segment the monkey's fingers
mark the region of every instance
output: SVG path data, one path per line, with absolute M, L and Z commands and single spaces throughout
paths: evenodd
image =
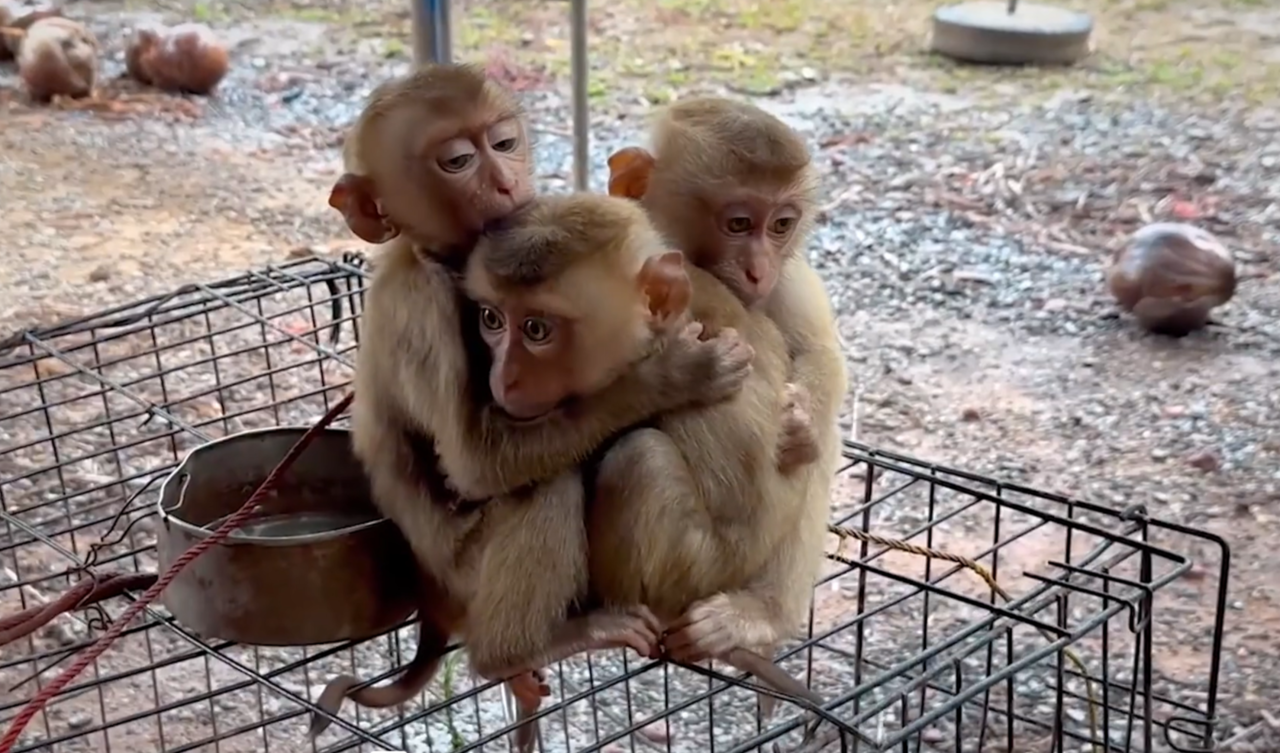
M 618 611 L 601 611 L 590 615 L 590 648 L 602 649 L 617 648 L 632 648 L 641 656 L 652 657 L 659 643 L 661 634 L 661 626 L 652 612 L 645 607 L 641 606 Z
M 685 325 L 679 334 L 680 337 L 689 340 L 700 340 L 705 328 L 701 322 L 693 321 Z
M 662 644 L 668 656 L 674 660 L 689 663 L 698 663 L 723 654 L 734 648 L 738 642 L 737 635 L 729 621 L 716 611 L 701 610 L 695 607 L 683 615 L 670 625 Z

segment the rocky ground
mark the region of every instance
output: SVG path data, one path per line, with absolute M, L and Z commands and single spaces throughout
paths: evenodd
M 862 443 L 1116 508 L 1143 503 L 1152 517 L 1224 537 L 1232 549 L 1218 715 L 1223 751 L 1273 750 L 1280 742 L 1274 699 L 1280 696 L 1280 596 L 1273 587 L 1280 539 L 1280 338 L 1280 139 L 1280 12 L 1254 0 L 1238 0 L 1211 11 L 1166 0 L 1096 1 L 1099 52 L 1077 71 L 1003 71 L 954 67 L 919 52 L 927 4 L 811 3 L 752 4 L 741 0 L 664 0 L 655 5 L 626 1 L 593 11 L 592 155 L 594 188 L 604 188 L 606 155 L 637 138 L 649 106 L 693 90 L 751 94 L 807 136 L 822 170 L 825 202 L 809 253 L 836 305 L 852 371 L 844 427 Z M 215 98 L 166 98 L 111 81 L 112 106 L 81 112 L 26 105 L 10 68 L 0 69 L 0 203 L 8 263 L 0 267 L 0 319 L 7 330 L 46 326 L 118 303 L 313 253 L 328 256 L 360 248 L 324 201 L 337 169 L 340 138 L 372 84 L 407 67 L 407 9 L 397 4 L 163 2 L 144 10 L 110 0 L 81 0 L 67 12 L 90 23 L 107 49 L 106 77 L 121 73 L 124 31 L 143 18 L 198 18 L 216 27 L 233 47 L 234 70 Z M 1157 217 L 1192 220 L 1220 235 L 1236 255 L 1244 281 L 1235 300 L 1219 314 L 1225 325 L 1178 341 L 1145 336 L 1116 315 L 1101 285 L 1102 264 L 1127 233 Z M 480 0 L 456 8 L 460 54 L 485 61 L 525 97 L 538 137 L 539 180 L 547 190 L 567 190 L 571 176 L 565 3 Z M 1155 679 L 1164 694 L 1203 714 L 1208 702 L 1218 557 L 1211 541 L 1157 534 L 1154 541 L 1196 561 L 1189 574 L 1155 598 Z M 478 711 L 458 724 L 435 722 L 422 750 L 446 750 L 484 726 Z M 1040 541 L 1003 569 L 1047 571 L 1046 561 L 1064 557 L 1061 531 Z M 881 534 L 903 535 L 920 523 L 906 503 L 875 518 Z M 818 616 L 831 620 L 858 595 L 844 585 L 823 592 Z M 31 439 L 4 417 L 16 411 L 0 394 L 0 436 L 5 447 Z M 920 627 L 914 611 L 878 639 L 899 646 Z M 975 556 L 994 540 L 987 530 L 953 547 Z M 839 511 L 853 511 L 861 481 L 840 485 Z M 826 677 L 833 694 L 857 682 L 833 669 Z M 1030 683 L 1031 715 L 1053 713 Z M 272 749 L 302 750 L 291 727 Z M 665 747 L 674 733 L 642 735 L 647 747 Z M 165 744 L 135 737 L 129 747 L 160 750 Z M 1032 737 L 1008 750 L 1048 750 Z M 939 727 L 925 742 L 944 744 L 950 733 Z M 963 749 L 997 750 L 990 737 Z M 696 728 L 679 748 L 699 749 Z M 56 750 L 98 750 L 68 741 Z M 223 698 L 218 714 L 244 706 Z

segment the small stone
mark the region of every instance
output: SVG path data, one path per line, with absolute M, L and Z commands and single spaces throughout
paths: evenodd
M 106 263 L 95 268 L 89 274 L 87 279 L 91 282 L 106 282 L 113 274 L 114 270 Z
M 946 735 L 940 730 L 931 727 L 921 731 L 921 741 L 927 744 L 936 745 L 946 741 Z
M 1221 467 L 1222 461 L 1219 455 L 1212 450 L 1206 449 L 1193 453 L 1186 458 L 1186 462 L 1193 467 L 1198 469 L 1206 473 L 1217 472 Z
M 1042 311 L 1050 313 L 1054 313 L 1061 312 L 1067 309 L 1068 305 L 1067 300 L 1060 298 L 1053 298 L 1045 301 L 1042 306 Z
M 961 413 L 961 420 L 967 422 L 974 422 L 981 419 L 981 413 L 976 407 L 965 407 Z
M 286 255 L 288 259 L 297 259 L 306 258 L 314 255 L 318 255 L 317 250 L 309 246 L 298 246 L 289 250 Z
M 1187 413 L 1187 409 L 1185 406 L 1177 405 L 1170 405 L 1162 408 L 1161 412 L 1164 417 L 1169 418 L 1179 418 L 1185 416 Z
M 1151 458 L 1157 460 L 1165 460 L 1170 457 L 1170 453 L 1168 450 L 1161 448 L 1153 448 L 1150 452 Z

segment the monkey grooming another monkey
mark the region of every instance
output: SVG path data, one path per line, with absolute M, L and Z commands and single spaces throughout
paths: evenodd
M 639 147 L 624 148 L 610 157 L 609 193 L 639 201 L 658 230 L 695 265 L 717 277 L 747 308 L 765 313 L 781 330 L 790 357 L 788 396 L 783 415 L 784 443 L 780 451 L 780 469 L 785 473 L 799 472 L 806 475 L 807 511 L 828 510 L 831 484 L 840 461 L 839 410 L 847 390 L 846 366 L 832 308 L 822 283 L 802 252 L 815 213 L 817 177 L 804 139 L 781 120 L 750 104 L 712 96 L 679 100 L 659 114 L 652 130 L 652 152 Z M 784 610 L 798 625 L 808 608 L 809 588 L 820 574 L 820 557 L 803 560 L 811 576 L 797 573 Z M 805 530 L 806 541 L 821 541 L 826 520 L 819 524 L 815 513 Z M 772 711 L 773 701 L 762 699 L 767 717 Z
M 1212 309 L 1228 302 L 1234 294 L 1237 282 L 1235 264 L 1229 251 L 1210 232 L 1187 224 L 1162 222 L 1147 225 L 1135 233 L 1128 245 L 1116 254 L 1106 272 L 1107 285 L 1122 309 L 1135 315 L 1142 327 L 1153 333 L 1180 338 L 1207 325 Z
M 4 29 L 5 40 L 20 39 L 17 57 L 20 76 L 33 102 L 46 102 L 56 95 L 77 98 L 89 97 L 93 92 L 97 77 L 99 44 L 93 34 L 80 23 L 56 15 L 37 20 L 26 30 Z
M 168 28 L 146 27 L 136 30 L 126 46 L 126 68 L 129 76 L 141 83 L 171 92 L 186 92 L 203 95 L 210 93 L 222 80 L 229 68 L 229 60 L 226 48 L 207 25 L 196 23 L 184 23 Z
M 703 342 L 696 327 L 653 341 L 646 357 L 616 378 L 582 383 L 593 392 L 574 396 L 541 415 L 512 416 L 493 404 L 481 374 L 487 356 L 477 330 L 474 308 L 459 295 L 454 281 L 484 226 L 504 218 L 533 198 L 532 164 L 522 110 L 509 95 L 471 65 L 426 65 L 376 88 L 344 144 L 344 173 L 329 196 L 356 236 L 383 246 L 365 299 L 352 426 L 354 449 L 371 480 L 375 503 L 407 536 L 427 580 L 440 588 L 439 606 L 420 609 L 423 636 L 463 634 L 474 671 L 487 679 L 516 677 L 511 685 L 523 710 L 538 708 L 541 686 L 533 672 L 553 661 L 595 647 L 631 646 L 647 654 L 658 637 L 652 615 L 640 608 L 571 612 L 587 591 L 584 491 L 576 466 L 608 436 L 660 412 L 726 399 L 739 391 L 750 370 L 751 350 L 730 332 Z M 419 659 L 445 646 L 419 646 Z M 313 734 L 325 727 L 321 718 L 313 720 Z
M 690 314 L 711 335 L 733 327 L 755 351 L 754 367 L 739 395 L 717 404 L 666 413 L 622 437 L 601 460 L 588 513 L 591 589 L 606 607 L 649 607 L 671 630 L 664 644 L 669 656 L 683 662 L 719 658 L 787 692 L 821 700 L 755 651 L 769 650 L 800 625 L 792 605 L 811 590 L 827 518 L 827 501 L 807 494 L 805 478 L 787 478 L 777 467 L 777 451 L 783 439 L 779 422 L 788 360 L 785 340 L 767 315 L 748 312 L 728 289 L 706 271 L 685 267 L 681 253 L 669 251 L 640 206 L 604 195 L 543 196 L 482 239 L 468 264 L 464 288 L 479 305 L 480 329 L 494 357 L 490 378 L 496 403 L 517 415 L 536 415 L 601 374 L 615 374 L 643 356 L 649 339 L 686 326 Z

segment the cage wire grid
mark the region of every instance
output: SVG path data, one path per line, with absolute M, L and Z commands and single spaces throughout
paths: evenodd
M 848 563 L 830 562 L 814 593 L 807 638 L 786 647 L 779 664 L 827 699 L 827 709 L 856 731 L 822 750 L 998 752 L 1211 750 L 1230 551 L 1218 537 L 1154 519 L 1140 506 L 1116 510 L 849 443 L 832 493 L 834 523 L 971 558 L 986 566 L 1012 599 L 1005 603 L 968 568 L 864 542 L 828 542 Z M 47 603 L 88 573 L 155 572 L 156 503 L 161 482 L 189 450 L 212 439 L 255 428 L 311 425 L 345 392 L 351 377 L 367 263 L 358 253 L 336 259 L 305 258 L 216 283 L 194 285 L 47 329 L 17 333 L 0 348 L 0 616 Z M 375 640 L 330 646 L 264 648 L 202 638 L 178 625 L 158 603 L 34 719 L 15 752 L 126 751 L 431 751 L 507 750 L 509 725 L 499 685 L 474 680 L 456 651 L 423 696 L 399 709 L 370 710 L 345 703 L 339 719 L 314 743 L 305 737 L 310 702 L 333 676 L 346 671 L 371 680 L 390 677 L 412 655 L 416 635 L 409 623 Z M 795 746 L 804 718 L 785 702 L 768 725 L 759 720 L 757 697 L 736 677 L 705 667 L 676 666 L 613 652 L 594 652 L 554 666 L 538 744 L 545 751 L 743 751 Z M 127 604 L 128 595 L 58 618 L 32 636 L 0 648 L 0 719 L 5 723 Z M 1157 603 L 1182 588 L 1193 561 L 1208 574 L 1196 579 L 1203 604 L 1198 619 L 1161 622 Z M 1068 648 L 1085 664 L 1082 674 L 1065 654 Z

